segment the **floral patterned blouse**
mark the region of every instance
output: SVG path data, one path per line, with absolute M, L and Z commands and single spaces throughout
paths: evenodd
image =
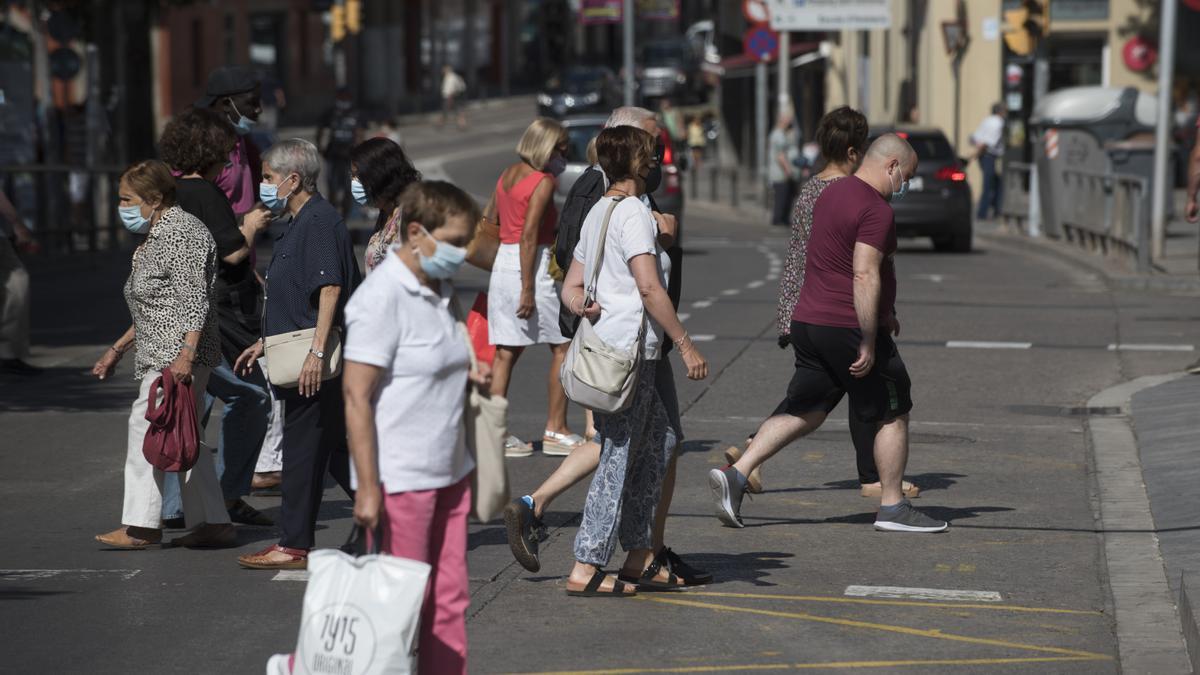
M 825 180 L 813 175 L 803 186 L 794 204 L 790 220 L 791 234 L 788 252 L 780 284 L 777 314 L 777 330 L 780 337 L 789 336 L 792 317 L 805 277 L 807 245 L 811 232 L 814 204 L 825 189 L 840 177 Z
M 368 242 L 364 255 L 366 270 L 368 274 L 385 259 L 398 234 L 399 224 L 401 220 L 399 211 L 397 209 L 382 229 L 372 235 Z
M 208 229 L 199 219 L 176 206 L 166 210 L 134 253 L 131 273 L 124 288 L 124 295 L 134 324 L 136 353 L 135 377 L 141 380 L 147 373 L 164 370 L 179 356 L 186 333 L 199 330 L 201 334 L 193 363 L 198 366 L 216 367 L 221 360 L 218 331 L 217 312 L 209 309 L 214 306 L 216 277 L 218 265 L 215 241 Z

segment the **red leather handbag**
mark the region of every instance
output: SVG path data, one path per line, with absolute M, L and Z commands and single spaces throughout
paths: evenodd
M 190 470 L 197 461 L 199 449 L 199 437 L 194 396 L 190 385 L 176 383 L 169 369 L 165 369 L 150 387 L 148 406 L 145 418 L 151 423 L 143 442 L 143 453 L 146 460 L 157 469 L 167 472 L 182 472 Z M 162 402 L 158 401 L 160 389 L 162 393 Z

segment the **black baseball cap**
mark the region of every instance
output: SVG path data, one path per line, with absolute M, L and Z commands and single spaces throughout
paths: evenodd
M 233 65 L 235 66 L 222 66 L 212 71 L 208 78 L 205 94 L 194 103 L 195 107 L 202 108 L 211 107 L 214 102 L 222 97 L 231 96 L 251 91 L 260 84 L 258 76 L 249 67 Z

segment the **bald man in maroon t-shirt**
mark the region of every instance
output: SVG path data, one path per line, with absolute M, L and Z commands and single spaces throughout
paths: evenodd
M 814 205 L 805 282 L 793 314 L 791 337 L 796 356 L 795 372 L 788 387 L 785 413 L 769 417 L 760 427 L 744 455 L 734 465 L 710 471 L 709 482 L 715 496 L 718 517 L 730 527 L 742 527 L 740 508 L 749 472 L 785 446 L 818 428 L 846 393 L 850 398 L 850 414 L 863 423 L 876 424 L 875 457 L 882 487 L 881 507 L 874 525 L 878 531 L 943 532 L 949 526 L 913 508 L 900 490 L 908 452 L 908 414 L 912 407 L 909 376 L 891 335 L 900 333 L 895 311 L 896 281 L 893 258 L 898 244 L 891 202 L 903 197 L 917 166 L 916 154 L 905 140 L 894 134 L 883 135 L 873 143 L 857 173 L 826 188 Z

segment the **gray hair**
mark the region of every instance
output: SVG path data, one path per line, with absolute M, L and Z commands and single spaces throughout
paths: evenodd
M 298 138 L 292 138 L 275 143 L 264 153 L 262 159 L 274 172 L 285 175 L 296 173 L 299 177 L 301 189 L 314 194 L 317 190 L 317 181 L 321 167 L 320 155 L 315 145 L 309 141 Z
M 623 126 L 629 126 L 641 128 L 642 123 L 647 119 L 651 119 L 656 117 L 655 113 L 645 108 L 632 106 L 618 107 L 611 113 L 605 124 L 605 128 L 613 128 Z

